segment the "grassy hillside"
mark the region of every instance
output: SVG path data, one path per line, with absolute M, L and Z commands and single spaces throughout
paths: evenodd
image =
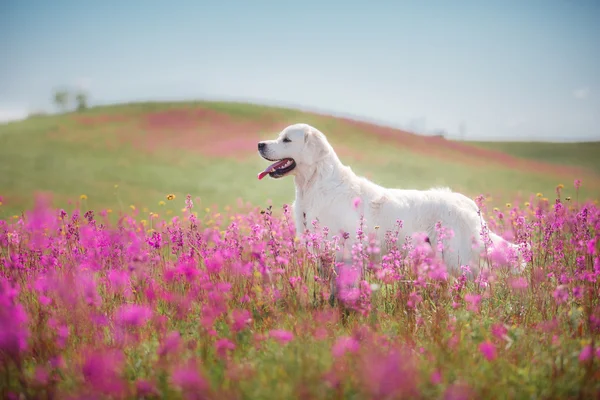
M 598 145 L 538 144 L 464 143 L 414 135 L 399 130 L 292 110 L 237 103 L 200 102 L 196 103 L 147 103 L 94 108 L 82 113 L 39 117 L 0 126 L 0 195 L 4 204 L 0 207 L 0 218 L 5 218 L 31 206 L 34 192 L 52 192 L 56 206 L 84 200 L 91 208 L 127 209 L 130 205 L 156 212 L 162 207 L 181 208 L 186 193 L 200 199 L 202 207 L 236 205 L 239 199 L 263 206 L 271 199 L 276 207 L 293 200 L 293 179 L 257 181 L 256 174 L 267 165 L 256 153 L 256 141 L 274 137 L 287 123 L 309 122 L 325 133 L 343 161 L 357 172 L 385 185 L 410 188 L 425 188 L 444 184 L 471 195 L 489 194 L 500 204 L 540 192 L 552 198 L 557 183 L 565 184 L 565 196 L 573 195 L 572 182 L 577 178 L 584 182 L 579 196 L 600 198 L 600 163 L 596 157 Z M 175 194 L 178 201 L 159 206 L 168 193 Z

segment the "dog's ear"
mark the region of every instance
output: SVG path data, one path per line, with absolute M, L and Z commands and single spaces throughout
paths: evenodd
M 305 144 L 309 150 L 309 153 L 312 157 L 311 163 L 317 162 L 326 156 L 329 152 L 329 147 L 327 142 L 323 134 L 317 131 L 310 129 L 308 129 L 305 134 L 304 138 Z

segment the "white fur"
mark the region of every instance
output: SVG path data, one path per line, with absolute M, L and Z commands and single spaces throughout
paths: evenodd
M 435 226 L 439 220 L 443 227 L 453 231 L 454 237 L 445 240 L 443 260 L 450 272 L 460 272 L 460 265 L 468 265 L 475 271 L 483 264 L 480 256 L 485 247 L 479 233 L 485 224 L 479 214 L 477 204 L 468 197 L 445 188 L 425 190 L 406 190 L 385 188 L 355 174 L 350 167 L 343 165 L 323 133 L 308 124 L 295 124 L 284 129 L 275 140 L 264 141 L 264 148 L 258 153 L 264 158 L 271 160 L 294 158 L 297 167 L 288 174 L 294 176 L 296 189 L 293 207 L 297 234 L 312 230 L 312 221 L 317 220 L 320 228 L 327 226 L 331 236 L 347 231 L 354 240 L 359 223 L 360 213 L 364 214 L 368 229 L 365 233 L 376 232 L 379 242 L 383 245 L 386 231 L 394 231 L 397 219 L 403 220 L 403 228 L 399 237 L 399 245 L 403 243 L 406 236 L 422 232 L 427 234 L 434 247 L 437 240 Z M 516 250 L 517 246 L 506 241 L 490 231 L 489 235 L 494 245 L 505 245 Z M 357 211 L 354 206 L 355 198 L 360 198 L 360 205 Z M 340 252 L 337 259 L 344 257 Z M 284 138 L 292 141 L 284 143 Z

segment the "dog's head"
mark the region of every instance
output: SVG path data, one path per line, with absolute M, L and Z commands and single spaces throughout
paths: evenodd
M 277 139 L 273 140 L 262 141 L 258 143 L 258 151 L 260 156 L 264 159 L 275 162 L 258 175 L 258 179 L 261 179 L 268 174 L 271 178 L 280 178 L 289 174 L 294 174 L 306 167 L 313 165 L 324 158 L 331 152 L 331 148 L 325 137 L 321 132 L 309 125 L 305 124 L 295 124 L 287 127 L 280 133 Z

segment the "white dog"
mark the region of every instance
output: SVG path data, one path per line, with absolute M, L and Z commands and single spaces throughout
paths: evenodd
M 276 179 L 292 174 L 295 179 L 295 201 L 293 205 L 297 236 L 312 228 L 312 221 L 317 220 L 320 227 L 329 227 L 330 236 L 346 232 L 354 239 L 362 211 L 369 230 L 364 233 L 375 232 L 383 250 L 386 231 L 394 231 L 397 219 L 402 220 L 403 228 L 398 238 L 399 246 L 403 243 L 406 237 L 415 233 L 426 233 L 432 245 L 437 243 L 435 224 L 439 221 L 445 229 L 451 229 L 454 236 L 445 240 L 442 258 L 449 272 L 460 272 L 460 265 L 468 265 L 474 273 L 482 266 L 481 253 L 492 250 L 485 246 L 480 234 L 485 224 L 474 201 L 463 195 L 446 189 L 414 190 L 388 189 L 356 175 L 349 167 L 343 165 L 323 133 L 308 124 L 295 124 L 284 129 L 275 140 L 258 142 L 259 155 L 268 161 L 276 161 L 257 176 L 260 180 L 267 175 Z M 490 231 L 488 234 L 493 246 L 504 246 L 517 250 L 517 245 L 508 242 Z M 361 207 L 357 212 L 355 205 L 356 198 L 360 199 Z M 336 255 L 339 260 L 345 255 L 341 252 Z

